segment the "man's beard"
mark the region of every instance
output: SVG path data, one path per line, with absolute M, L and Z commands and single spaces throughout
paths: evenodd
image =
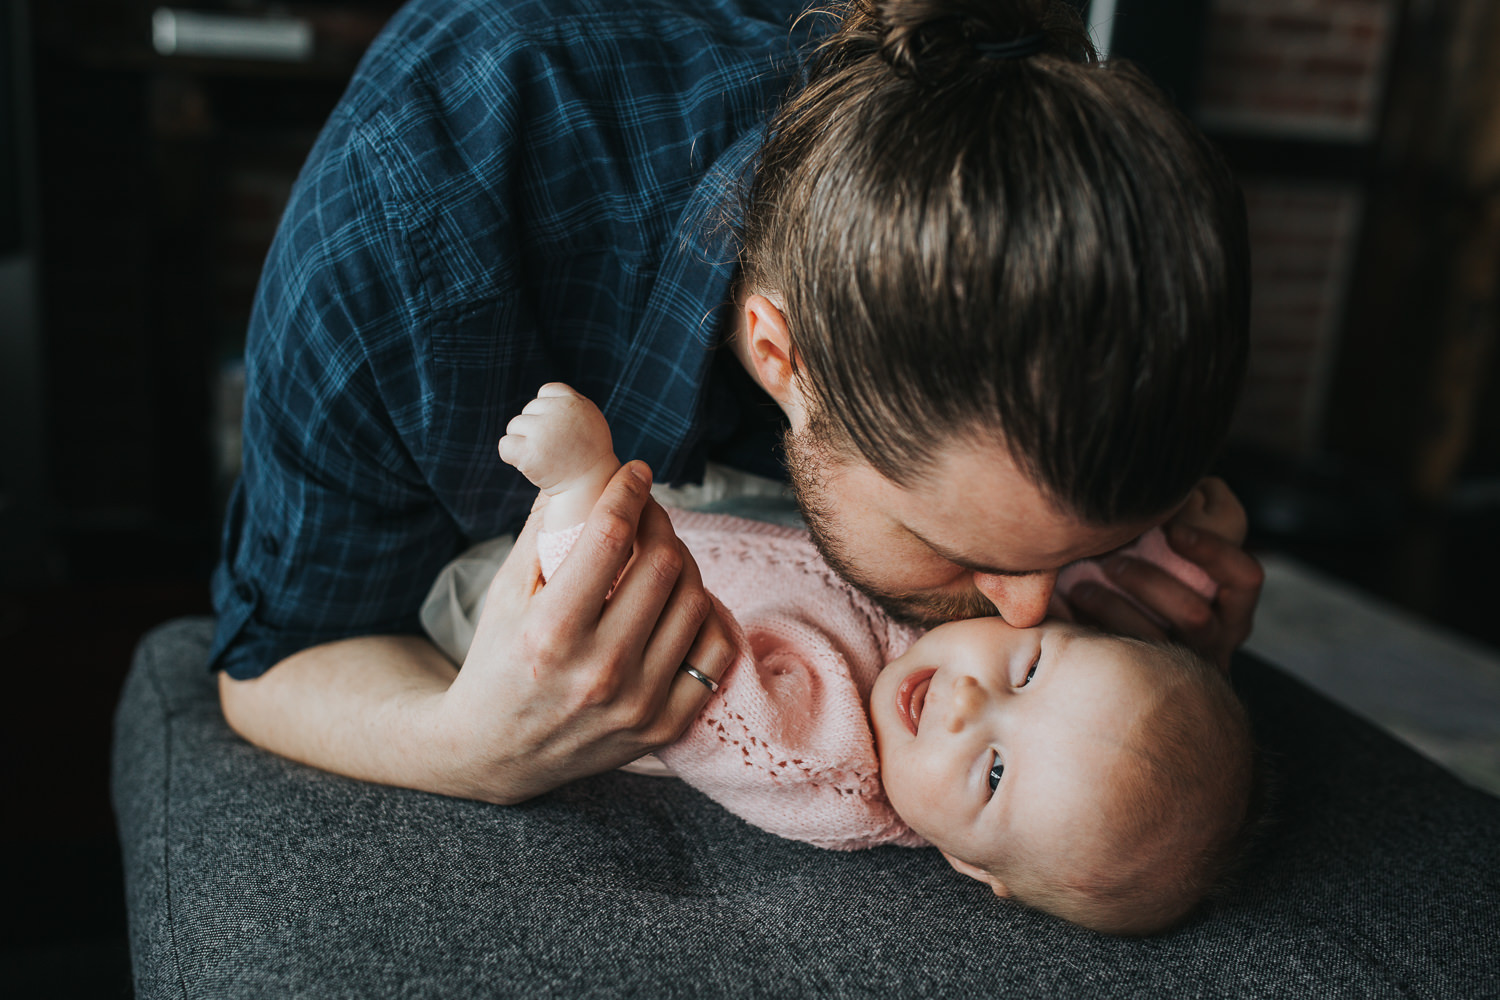
M 790 486 L 812 540 L 823 559 L 838 575 L 870 598 L 898 622 L 921 628 L 929 628 L 952 620 L 995 616 L 996 607 L 971 585 L 966 591 L 948 594 L 885 590 L 866 579 L 848 558 L 835 527 L 837 521 L 824 482 L 826 471 L 839 462 L 832 449 L 816 432 L 817 422 L 812 420 L 803 432 L 786 431 L 783 444 Z

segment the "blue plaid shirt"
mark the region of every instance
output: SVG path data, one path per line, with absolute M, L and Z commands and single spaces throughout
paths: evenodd
M 726 316 L 735 250 L 720 220 L 753 160 L 765 119 L 800 66 L 790 27 L 801 0 L 415 0 L 398 13 L 366 56 L 304 166 L 265 265 L 248 336 L 243 472 L 229 504 L 212 594 L 219 617 L 212 659 L 236 678 L 256 676 L 299 649 L 351 635 L 418 632 L 418 607 L 438 569 L 472 541 L 519 529 L 535 489 L 495 454 L 505 425 L 545 381 L 566 380 L 600 404 L 611 424 L 618 455 L 648 461 L 662 482 L 695 478 L 709 456 L 775 471 L 768 402 L 716 345 Z

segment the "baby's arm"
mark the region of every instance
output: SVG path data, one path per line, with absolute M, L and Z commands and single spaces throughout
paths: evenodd
M 536 397 L 508 425 L 499 443 L 499 457 L 522 472 L 541 491 L 544 502 L 542 529 L 554 533 L 584 522 L 620 464 L 612 448 L 612 439 L 606 419 L 594 403 L 563 383 L 548 383 L 540 388 Z

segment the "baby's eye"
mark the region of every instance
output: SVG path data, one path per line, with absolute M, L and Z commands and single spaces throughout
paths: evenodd
M 1037 670 L 1040 661 L 1041 655 L 1039 650 L 1030 666 L 1028 672 L 1022 686 L 1031 681 Z
M 1004 765 L 997 755 L 992 763 L 988 773 L 988 784 L 991 791 L 995 790 L 1000 782 L 1004 772 Z

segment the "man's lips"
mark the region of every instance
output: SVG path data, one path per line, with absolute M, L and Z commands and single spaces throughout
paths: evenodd
M 902 680 L 896 694 L 897 707 L 902 720 L 913 735 L 917 734 L 920 719 L 931 679 L 936 672 L 936 668 L 926 668 L 915 672 Z

